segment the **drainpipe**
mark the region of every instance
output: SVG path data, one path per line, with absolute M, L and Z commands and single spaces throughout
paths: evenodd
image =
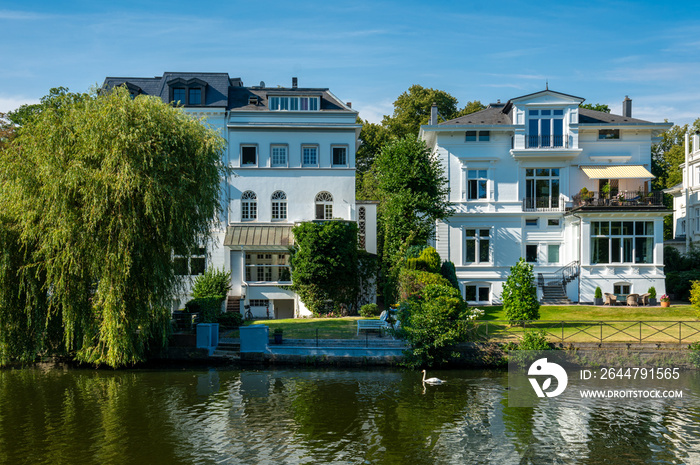
M 685 174 L 683 178 L 685 197 L 686 223 L 686 253 L 690 252 L 690 233 L 691 229 L 690 216 L 691 209 L 689 207 L 689 178 L 690 174 L 689 169 L 689 134 L 690 133 L 686 132 L 685 137 L 685 148 L 684 152 L 685 158 Z
M 576 217 L 579 221 L 578 240 L 579 244 L 578 251 L 579 270 L 578 283 L 578 302 L 580 306 L 581 300 L 581 287 L 582 265 L 582 249 L 583 245 L 582 238 L 582 218 L 576 214 L 572 214 L 572 216 Z

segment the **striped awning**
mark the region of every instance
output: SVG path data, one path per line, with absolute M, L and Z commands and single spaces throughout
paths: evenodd
M 643 165 L 607 165 L 603 166 L 599 165 L 597 166 L 581 166 L 582 171 L 591 179 L 649 179 L 655 177 Z
M 232 225 L 227 228 L 224 245 L 234 250 L 243 250 L 269 252 L 287 251 L 294 242 L 291 225 Z

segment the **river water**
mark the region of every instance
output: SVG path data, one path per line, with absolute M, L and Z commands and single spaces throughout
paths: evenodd
M 505 371 L 457 370 L 428 373 L 448 381 L 443 386 L 422 386 L 420 372 L 405 370 L 287 369 L 170 369 L 116 371 L 36 368 L 0 371 L 0 463 L 63 464 L 407 464 L 700 464 L 700 374 L 693 373 L 683 399 L 619 403 L 600 400 L 577 404 L 571 401 L 549 402 L 534 408 L 507 408 L 508 382 Z

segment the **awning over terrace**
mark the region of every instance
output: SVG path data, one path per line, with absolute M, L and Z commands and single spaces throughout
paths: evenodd
M 643 165 L 599 165 L 597 166 L 581 166 L 582 171 L 591 179 L 649 179 L 655 177 Z
M 227 228 L 224 245 L 234 250 L 246 250 L 264 252 L 282 252 L 287 251 L 294 242 L 291 225 L 232 225 Z

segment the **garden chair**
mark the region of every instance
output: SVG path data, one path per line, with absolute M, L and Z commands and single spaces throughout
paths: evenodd
M 639 296 L 638 294 L 629 294 L 626 299 L 627 305 L 628 306 L 638 306 Z
M 644 293 L 646 294 L 642 294 L 639 296 L 638 303 L 644 306 L 647 306 L 649 303 L 650 293 Z
M 604 295 L 605 297 L 605 301 L 604 305 L 606 305 L 615 306 L 617 302 L 617 296 L 614 294 L 609 293 L 605 293 Z

